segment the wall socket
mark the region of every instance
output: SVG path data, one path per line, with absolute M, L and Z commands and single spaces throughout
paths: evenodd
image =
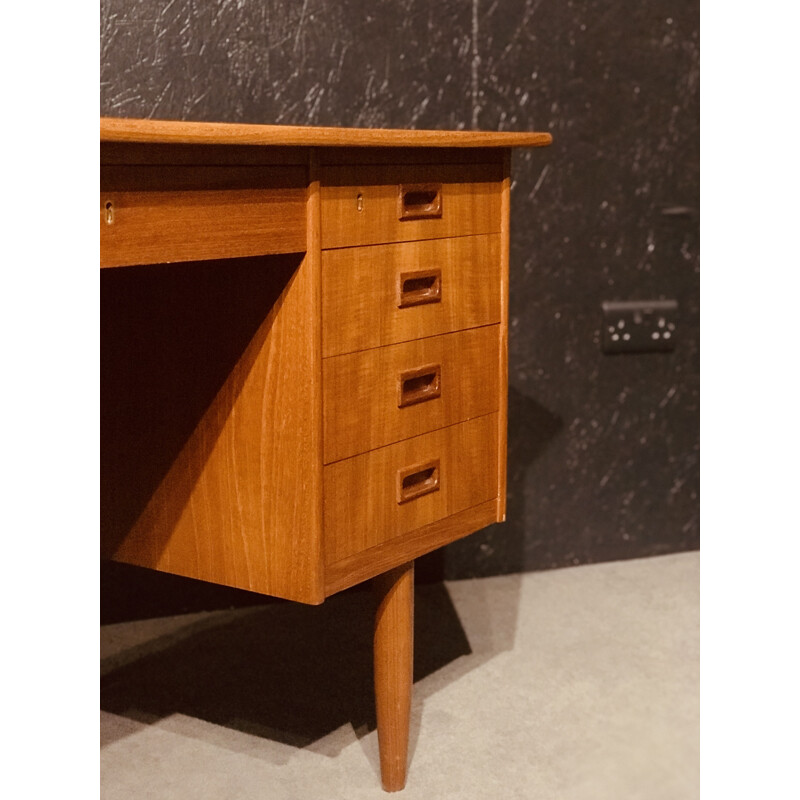
M 602 303 L 603 315 L 603 327 L 602 348 L 604 353 L 647 352 L 673 351 L 675 346 L 678 302 L 671 300 L 654 300 L 652 301 L 608 301 Z

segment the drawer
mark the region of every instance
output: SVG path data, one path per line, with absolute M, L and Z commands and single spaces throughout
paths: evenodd
M 350 556 L 497 497 L 497 446 L 498 416 L 494 413 L 326 466 L 323 473 L 324 497 L 324 546 L 326 563 L 330 565 Z
M 136 166 L 106 165 L 101 168 L 100 246 L 101 267 L 108 267 L 300 252 L 306 250 L 306 213 L 307 171 L 301 166 Z
M 500 235 L 484 235 L 331 250 L 322 252 L 322 278 L 323 356 L 330 356 L 500 322 Z
M 413 165 L 397 166 L 330 166 L 321 168 L 321 245 L 322 249 L 371 244 L 376 244 L 500 232 L 500 199 L 502 164 L 488 164 Z
M 329 463 L 398 441 L 497 410 L 499 406 L 499 325 L 484 327 L 326 359 L 323 365 L 324 462 Z

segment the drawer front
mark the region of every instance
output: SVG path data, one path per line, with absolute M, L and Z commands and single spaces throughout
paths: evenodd
M 503 167 L 499 164 L 416 165 L 394 166 L 330 166 L 321 169 L 321 245 L 322 249 L 500 232 L 500 196 Z
M 499 340 L 499 325 L 485 327 L 324 359 L 323 370 L 324 462 L 329 463 L 468 419 L 498 410 Z
M 497 496 L 497 414 L 494 413 L 326 466 L 323 474 L 324 496 L 324 546 L 326 563 L 330 565 L 355 554 L 492 499 Z
M 299 252 L 306 250 L 306 171 L 303 167 L 283 166 L 224 167 L 104 166 L 101 171 L 100 245 L 101 267 L 108 267 Z
M 322 251 L 322 270 L 323 355 L 327 357 L 500 322 L 500 235 L 493 234 Z

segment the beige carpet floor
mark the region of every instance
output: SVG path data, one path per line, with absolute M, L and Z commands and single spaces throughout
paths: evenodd
M 408 784 L 401 797 L 407 800 L 518 798 L 526 800 L 692 800 L 699 797 L 699 553 L 686 553 L 646 559 L 417 587 L 415 676 Z M 101 627 L 101 795 L 104 800 L 331 800 L 387 797 L 380 788 L 377 743 L 371 697 L 371 594 L 352 590 L 315 607 L 284 603 L 108 625 Z

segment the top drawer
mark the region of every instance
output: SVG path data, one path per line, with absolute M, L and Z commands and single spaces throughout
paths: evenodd
M 321 169 L 321 245 L 323 249 L 369 244 L 377 244 L 500 232 L 500 193 L 502 177 L 502 164 L 409 165 L 387 166 L 328 166 Z
M 303 166 L 277 166 L 105 165 L 101 167 L 100 222 L 100 267 L 111 267 L 300 252 L 306 250 L 306 215 L 307 171 Z

